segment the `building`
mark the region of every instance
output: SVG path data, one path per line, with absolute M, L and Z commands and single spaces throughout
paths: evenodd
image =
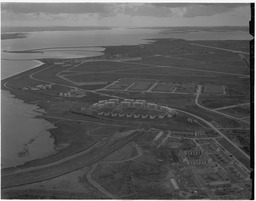
M 98 103 L 97 105 L 97 109 L 103 109 L 105 106 L 106 105 L 102 103 Z
M 130 102 L 134 102 L 134 99 L 124 99 L 124 101 Z
M 103 113 L 104 116 L 110 116 L 110 115 L 109 111 L 108 113 Z
M 123 117 L 123 116 L 136 118 L 140 118 L 147 119 L 145 118 L 153 119 L 157 118 L 162 119 L 167 116 L 165 109 L 165 107 L 158 105 L 154 103 L 148 103 L 144 100 L 125 99 L 122 101 L 121 101 L 118 99 L 111 99 L 107 100 L 101 100 L 91 105 L 90 109 L 95 111 L 100 110 L 106 108 L 116 108 L 117 110 L 129 108 L 140 108 L 152 110 L 157 111 L 160 113 L 156 115 L 151 114 L 151 115 L 138 114 L 134 115 L 130 114 L 125 114 L 125 112 L 123 112 L 120 116 L 118 112 L 116 115 L 117 116 Z M 172 114 L 168 114 L 169 117 L 172 117 Z
M 138 114 L 134 114 L 133 117 L 135 118 L 139 118 L 141 116 Z
M 212 159 L 210 158 L 209 157 L 206 153 L 200 153 L 199 155 L 199 150 L 197 151 L 188 152 L 187 150 L 186 152 L 181 150 L 180 150 L 178 154 L 179 157 L 181 161 L 188 164 L 189 165 L 193 165 L 195 166 L 208 164 L 212 162 Z M 189 155 L 185 154 L 187 153 L 191 154 Z M 197 155 L 194 155 L 195 154 Z
M 149 115 L 150 120 L 151 119 L 155 119 L 157 117 L 154 115 Z
M 123 113 L 118 113 L 119 118 L 120 117 L 124 117 L 126 115 Z
M 185 150 L 184 153 L 186 156 L 198 156 L 202 154 L 202 150 L 200 148 L 196 147 L 195 149 L 189 150 Z
M 126 101 L 123 101 L 120 103 L 121 107 L 125 107 L 123 108 L 127 107 L 130 107 L 131 106 L 131 102 Z
M 233 166 L 237 172 L 238 173 L 244 178 L 246 179 L 244 180 L 250 180 L 250 175 L 244 171 L 244 170 L 235 163 L 234 162 Z
M 107 102 L 106 101 L 105 106 L 108 108 L 114 108 L 115 106 L 115 102 L 109 102 L 111 101 Z
M 119 114 L 116 113 L 110 113 L 112 117 L 115 117 Z
M 201 131 L 195 131 L 195 136 L 197 137 L 201 136 L 205 136 L 206 134 L 204 130 L 199 130 Z
M 148 103 L 146 106 L 147 109 L 156 110 L 157 106 L 157 104 L 152 103 Z
M 115 104 L 118 104 L 119 103 L 119 99 L 109 99 L 109 102 L 115 102 Z
M 130 118 L 131 117 L 134 115 L 130 114 L 126 114 L 126 117 Z
M 133 107 L 137 108 L 141 108 L 145 105 L 144 104 L 143 102 L 136 101 L 135 100 L 132 104 Z
M 160 119 L 162 119 L 166 116 L 164 115 L 158 115 L 159 120 Z
M 207 183 L 208 187 L 213 188 L 225 188 L 223 189 L 230 187 L 231 187 L 231 185 L 230 181 L 211 181 L 213 182 L 209 182 L 208 185 Z
M 102 104 L 107 102 L 107 100 L 102 100 L 98 101 L 98 103 Z

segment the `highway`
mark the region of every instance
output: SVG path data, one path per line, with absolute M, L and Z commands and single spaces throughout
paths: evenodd
M 86 152 L 76 155 L 72 156 L 55 163 L 48 164 L 45 166 L 33 169 L 29 169 L 15 173 L 7 175 L 2 175 L 2 189 L 7 188 L 29 184 L 43 181 L 55 178 L 65 174 L 67 174 L 83 167 L 90 166 L 96 163 L 101 160 L 108 155 L 117 150 L 121 147 L 128 143 L 138 135 L 138 133 L 136 133 L 123 138 L 117 142 L 109 146 L 105 147 L 104 146 L 99 149 L 95 150 L 92 148 L 90 152 L 84 151 Z M 242 152 L 245 157 L 249 159 L 250 157 L 246 154 L 239 148 L 220 131 L 209 122 L 202 118 L 189 112 L 173 108 L 169 108 L 187 114 L 196 118 L 200 120 L 206 124 L 214 130 L 234 146 L 241 152 Z M 52 65 L 30 74 L 29 78 L 34 80 L 39 81 L 50 83 L 71 88 L 78 88 L 76 87 L 47 81 L 36 78 L 35 79 L 35 75 L 54 66 Z M 198 103 L 198 99 L 200 94 L 200 89 L 196 95 L 195 103 L 198 107 L 229 117 L 232 117 L 224 114 L 202 106 Z M 44 115 L 47 117 L 62 120 L 86 122 L 88 122 L 83 120 L 76 120 L 67 118 L 48 116 L 50 115 Z M 92 90 L 86 90 L 86 91 L 97 94 L 116 98 L 125 99 L 119 96 L 114 96 L 102 93 L 97 92 Z M 213 71 L 209 71 L 194 69 L 185 69 L 188 70 L 192 70 L 206 72 L 211 72 L 224 74 L 239 75 L 239 74 L 226 73 Z M 4 85 L 7 89 L 11 89 L 7 84 L 23 76 L 19 76 L 8 82 L 5 82 Z M 156 65 L 145 64 L 140 64 L 143 65 L 151 66 L 160 67 Z M 183 69 L 184 68 L 172 67 L 168 67 L 171 68 Z M 88 154 L 92 151 L 98 154 Z M 132 63 L 130 62 L 124 62 L 127 63 Z M 167 67 L 165 66 L 159 66 L 162 67 Z
M 201 85 L 199 85 L 197 89 L 196 97 L 195 100 L 195 104 L 199 107 L 205 110 L 211 111 L 211 112 L 219 114 L 228 118 L 229 118 L 242 122 L 246 124 L 248 124 L 250 123 L 246 121 L 236 117 L 231 116 L 227 114 L 220 112 L 216 110 L 205 107 L 198 103 L 198 101 L 200 94 L 202 91 L 203 86 Z
M 190 43 L 190 45 L 193 45 L 203 47 L 214 49 L 226 51 L 239 54 L 243 54 L 250 55 L 250 53 L 241 51 L 233 50 L 222 48 L 211 46 L 203 45 L 194 43 Z
M 250 159 L 250 156 L 249 156 L 243 151 L 232 141 L 224 134 L 215 127 L 209 122 L 205 120 L 200 117 L 199 116 L 200 120 L 204 122 L 212 128 L 219 134 L 224 138 L 230 143 L 238 149 L 246 158 Z M 195 102 L 197 106 L 206 110 L 220 114 L 226 116 L 226 114 L 224 114 L 209 108 L 207 108 L 199 104 L 198 101 L 200 94 L 202 90 L 202 86 L 200 84 L 197 89 L 197 93 L 196 95 Z M 230 117 L 237 120 L 237 118 L 235 118 L 231 116 L 227 115 L 227 117 Z M 239 120 L 241 121 L 241 119 L 238 119 Z M 197 117 L 198 119 L 198 116 L 196 116 Z M 193 116 L 195 116 L 194 114 Z M 247 121 L 246 123 L 248 123 Z
M 129 62 L 121 62 L 119 63 L 124 63 L 140 65 L 151 66 L 152 68 L 156 67 L 154 68 L 166 68 L 175 69 L 191 71 L 201 72 L 208 73 L 222 74 L 225 75 L 238 76 L 249 77 L 248 75 L 244 74 L 231 73 L 219 71 L 204 70 L 200 69 L 187 68 L 181 67 L 166 66 L 160 65 L 147 64 L 143 63 Z M 147 69 L 149 69 L 148 67 Z
M 2 175 L 1 186 L 2 189 L 29 184 L 43 181 L 52 179 L 69 173 L 84 167 L 90 166 L 96 163 L 115 151 L 119 149 L 130 142 L 134 140 L 137 136 L 143 133 L 140 131 L 136 131 L 128 136 L 117 140 L 108 142 L 104 141 L 102 145 L 96 149 L 90 150 L 91 151 L 76 157 L 73 157 L 69 160 L 56 164 L 38 169 L 33 170 L 29 171 L 16 173 L 8 175 Z
M 114 199 L 118 199 L 116 198 L 118 197 L 113 194 L 104 189 L 103 187 L 94 180 L 93 181 L 92 174 L 96 168 L 97 168 L 98 164 L 94 164 L 91 168 L 91 170 L 87 172 L 86 176 L 88 181 L 97 189 L 104 194 L 109 198 Z
M 6 175 L 20 173 L 29 172 L 31 171 L 40 169 L 50 167 L 54 165 L 57 165 L 70 160 L 77 157 L 85 154 L 86 153 L 87 153 L 100 144 L 100 141 L 96 143 L 87 149 L 78 153 L 72 155 L 59 160 L 54 162 L 49 163 L 49 164 L 37 166 L 23 169 L 18 169 L 13 172 L 5 174 L 1 174 L 3 175 L 1 176 Z
M 229 106 L 227 106 L 222 107 L 218 108 L 213 109 L 216 111 L 217 110 L 221 110 L 230 108 L 242 106 L 251 104 L 249 103 L 242 103 L 238 104 Z
M 92 174 L 96 168 L 97 168 L 98 164 L 94 164 L 91 168 L 91 170 L 87 172 L 87 178 L 90 183 L 101 192 L 107 196 L 108 197 L 112 199 L 116 199 L 119 198 L 105 189 L 92 178 Z M 138 155 L 135 156 L 130 158 L 118 161 L 104 161 L 100 163 L 121 163 L 129 161 L 134 160 L 142 156 L 143 155 L 143 151 L 142 150 L 138 145 L 139 144 L 133 143 L 133 145 L 135 145 Z

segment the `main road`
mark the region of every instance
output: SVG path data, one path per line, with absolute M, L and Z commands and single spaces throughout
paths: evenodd
M 246 158 L 250 159 L 250 156 L 249 156 L 243 151 L 232 141 L 224 134 L 215 127 L 209 122 L 200 117 L 194 115 L 190 113 L 190 115 L 197 117 L 199 119 L 204 122 L 208 125 L 219 134 L 224 138 L 230 143 L 238 149 Z M 197 89 L 197 91 L 195 100 L 195 104 L 199 107 L 201 108 L 212 112 L 215 113 L 232 118 L 238 120 L 242 121 L 240 120 L 242 119 L 238 119 L 236 118 L 225 114 L 214 110 L 209 108 L 207 108 L 199 104 L 198 101 L 200 94 L 202 90 L 202 86 L 200 84 Z
M 190 45 L 196 45 L 194 46 L 204 47 L 212 49 L 223 50 L 221 51 L 226 51 L 234 53 L 243 54 L 250 55 L 250 53 L 241 51 L 233 50 L 222 48 L 211 46 L 203 45 L 194 43 L 190 43 Z
M 52 179 L 69 173 L 82 168 L 90 166 L 96 163 L 115 151 L 119 149 L 136 138 L 144 132 L 142 131 L 134 131 L 129 135 L 122 138 L 111 141 L 102 141 L 101 146 L 100 147 L 98 143 L 96 148 L 85 153 L 71 158 L 60 163 L 37 169 L 6 175 L 2 175 L 1 184 L 2 189 L 34 183 Z
M 195 104 L 199 107 L 205 110 L 212 111 L 210 112 L 216 113 L 231 119 L 236 119 L 234 120 L 240 121 L 246 124 L 248 124 L 250 123 L 239 118 L 235 117 L 229 115 L 218 111 L 214 109 L 212 109 L 205 107 L 200 104 L 199 104 L 198 100 L 203 87 L 202 85 L 198 85 L 197 90 L 195 101 Z

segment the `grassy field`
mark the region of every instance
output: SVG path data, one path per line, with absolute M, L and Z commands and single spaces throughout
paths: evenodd
M 195 93 L 196 91 L 196 87 L 192 84 L 187 84 L 185 85 L 177 85 L 176 88 L 175 92 L 188 93 Z
M 250 107 L 246 106 L 237 106 L 239 107 L 235 107 L 221 110 L 219 111 L 233 116 L 240 118 L 245 117 L 251 116 L 250 115 Z
M 106 87 L 106 89 L 117 90 L 123 90 L 130 86 L 132 83 L 128 83 L 116 82 L 118 83 L 114 83 L 113 85 Z
M 144 82 L 137 82 L 128 89 L 129 90 L 142 91 L 146 91 L 152 84 L 152 82 L 146 82 L 142 81 Z
M 141 65 L 131 64 L 123 63 L 108 61 L 94 61 L 92 62 L 87 62 L 72 69 L 70 70 L 72 71 L 89 72 L 96 72 L 94 73 L 109 71 L 129 70 L 133 69 L 137 69 L 141 67 Z
M 222 97 L 224 98 L 219 99 L 221 98 L 216 99 L 218 98 L 211 99 L 207 98 L 202 98 L 200 99 L 200 103 L 201 103 L 205 106 L 209 108 L 215 109 L 216 108 L 223 107 L 227 106 L 234 105 L 238 104 L 243 103 L 246 101 L 241 98 L 243 97 L 237 98 L 239 97 Z
M 150 91 L 157 91 L 164 92 L 168 92 L 172 91 L 175 85 L 170 83 L 159 83 Z
M 204 85 L 203 89 L 203 93 L 218 94 L 223 94 L 223 86 L 209 85 Z

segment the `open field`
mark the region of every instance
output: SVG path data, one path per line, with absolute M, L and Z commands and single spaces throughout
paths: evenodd
M 175 85 L 170 83 L 159 83 L 152 89 L 151 90 L 151 91 L 155 91 L 166 92 L 170 92 L 174 89 Z
M 130 86 L 132 83 L 127 83 L 117 82 L 111 85 L 106 87 L 106 89 L 117 90 L 123 90 Z
M 227 114 L 240 118 L 249 117 L 250 115 L 250 107 L 248 106 L 236 106 L 238 107 L 234 107 L 220 110 L 219 111 L 224 113 Z
M 243 99 L 239 97 L 225 97 L 221 99 L 219 97 L 218 99 L 216 98 L 212 99 L 208 98 L 209 99 L 204 98 L 200 99 L 200 102 L 205 106 L 209 108 L 217 108 L 233 105 L 244 103 L 245 101 L 241 100 Z
M 140 81 L 142 82 L 137 82 L 133 85 L 131 87 L 130 86 L 128 90 L 142 91 L 146 91 L 152 84 L 151 82 L 144 82 Z
M 224 87 L 224 86 L 209 85 L 204 85 L 203 89 L 203 93 L 216 94 L 223 94 L 224 90 L 223 91 Z
M 195 87 L 192 83 L 190 84 L 185 84 L 177 85 L 176 88 L 175 92 L 188 93 L 194 93 L 196 90 L 196 85 Z
M 95 61 L 93 62 L 87 62 L 83 64 L 78 66 L 79 67 L 72 68 L 71 71 L 87 72 L 94 73 L 92 72 L 97 73 L 102 72 L 115 71 L 128 70 L 137 69 L 141 67 L 140 65 L 123 63 L 108 61 Z
M 214 41 L 195 41 L 195 43 L 205 45 L 210 45 L 216 47 L 230 49 L 240 51 L 248 52 L 250 51 L 250 47 L 248 41 L 244 40 L 239 41 L 239 43 L 235 43 L 231 40 L 220 41 L 216 40 Z
M 249 96 L 250 92 L 250 86 L 248 82 L 248 84 L 243 86 L 239 85 L 241 86 L 237 85 L 228 85 L 225 90 L 226 90 L 226 93 L 230 95 L 244 95 Z

